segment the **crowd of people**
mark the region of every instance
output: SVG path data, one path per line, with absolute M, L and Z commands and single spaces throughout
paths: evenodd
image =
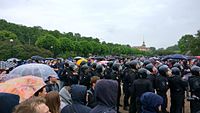
M 20 103 L 17 95 L 0 92 L 0 113 L 50 113 L 120 113 L 119 107 L 122 106 L 122 108 L 130 113 L 184 113 L 184 102 L 186 97 L 190 104 L 190 109 L 191 113 L 196 113 L 200 112 L 200 62 L 197 60 L 165 59 L 164 61 L 156 57 L 152 58 L 138 57 L 140 58 L 117 58 L 110 60 L 106 59 L 96 60 L 83 60 L 79 63 L 77 63 L 80 59 L 72 61 L 59 59 L 44 61 L 40 61 L 36 60 L 27 62 L 28 63 L 44 63 L 50 66 L 57 73 L 58 77 L 49 76 L 47 81 L 45 81 L 46 85 L 36 91 L 32 97 Z M 167 91 L 170 90 L 170 111 L 167 111 Z M 119 100 L 123 97 L 123 103 Z M 9 99 L 4 99 L 7 95 Z

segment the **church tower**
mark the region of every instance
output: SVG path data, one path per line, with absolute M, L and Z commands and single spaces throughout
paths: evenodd
M 146 47 L 146 45 L 143 37 L 143 42 L 142 47 Z

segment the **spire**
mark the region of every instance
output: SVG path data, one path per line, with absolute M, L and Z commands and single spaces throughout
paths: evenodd
M 143 42 L 142 46 L 145 47 L 146 47 L 144 39 L 144 36 L 143 38 Z

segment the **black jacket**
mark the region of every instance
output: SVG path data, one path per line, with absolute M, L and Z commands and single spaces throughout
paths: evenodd
M 134 81 L 131 87 L 130 92 L 131 90 L 131 95 L 132 97 L 136 97 L 137 99 L 137 97 L 140 98 L 143 93 L 148 92 L 153 92 L 154 90 L 152 86 L 152 84 L 150 80 L 146 79 L 138 79 Z
M 187 83 L 187 82 L 182 80 L 181 76 L 177 75 L 175 75 L 173 76 L 168 78 L 170 91 L 171 96 L 180 95 L 184 95 L 185 89 L 186 91 Z

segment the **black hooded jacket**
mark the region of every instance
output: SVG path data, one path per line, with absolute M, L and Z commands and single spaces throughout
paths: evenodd
M 90 113 L 117 113 L 116 109 L 117 101 L 118 84 L 117 81 L 112 80 L 102 79 L 103 80 L 99 80 L 96 85 L 95 88 L 96 99 L 98 104 L 95 108 L 92 109 Z
M 21 98 L 17 95 L 6 93 L 0 93 L 0 113 L 12 113 L 14 107 L 19 104 L 19 98 Z

